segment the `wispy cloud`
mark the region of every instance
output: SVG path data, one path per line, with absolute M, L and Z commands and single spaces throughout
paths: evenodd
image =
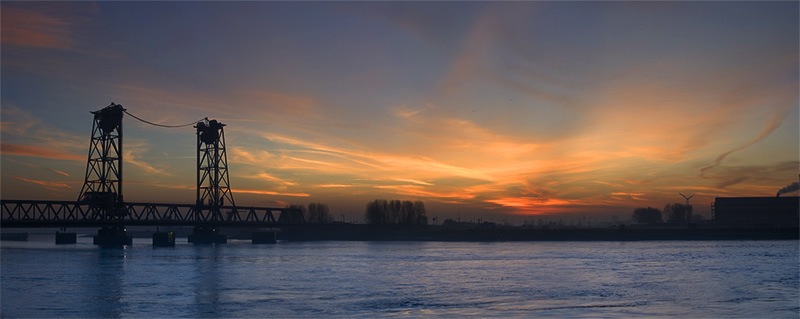
M 86 160 L 86 157 L 77 155 L 81 152 L 86 152 L 86 140 L 73 133 L 58 129 L 36 117 L 21 107 L 4 101 L 1 111 L 3 120 L 0 124 L 0 131 L 3 135 L 2 152 L 11 155 L 41 157 L 45 158 L 71 160 Z M 17 143 L 8 141 L 24 140 L 26 143 Z
M 415 109 L 404 106 L 399 106 L 397 107 L 392 107 L 391 109 L 392 113 L 394 116 L 406 119 L 410 119 L 415 117 L 421 113 L 423 111 L 420 109 Z
M 575 207 L 568 207 L 577 204 L 574 202 L 569 200 L 553 198 L 543 199 L 524 197 L 502 197 L 504 198 L 488 199 L 484 201 L 511 209 L 511 213 L 526 215 L 547 215 L 565 212 Z
M 380 185 L 373 187 L 380 189 L 392 190 L 396 195 L 409 196 L 415 198 L 424 198 L 432 200 L 451 200 L 455 199 L 460 200 L 470 200 L 476 197 L 474 195 L 463 192 L 451 192 L 428 188 L 418 185 Z
M 429 186 L 433 186 L 434 184 L 432 183 L 419 180 L 410 179 L 402 178 L 397 178 L 393 179 L 393 180 L 401 182 L 406 182 L 411 183 L 416 185 Z
M 245 164 L 254 164 L 263 165 L 276 156 L 265 150 L 247 150 L 242 147 L 232 146 L 228 151 L 231 156 L 231 160 L 234 162 L 237 162 Z
M 40 180 L 31 179 L 15 176 L 15 179 L 20 180 L 25 182 L 42 186 L 50 190 L 59 191 L 59 189 L 67 189 L 71 188 L 69 185 L 63 182 L 56 182 Z
M 308 197 L 311 195 L 307 193 L 289 193 L 266 190 L 242 189 L 236 188 L 231 191 L 235 194 L 238 193 L 250 194 L 263 195 L 279 196 L 302 197 Z
M 226 3 L 224 11 L 247 17 L 262 16 L 268 7 L 275 19 L 247 19 L 231 24 L 207 6 L 187 3 L 180 18 L 163 13 L 162 3 L 143 4 L 135 13 L 121 8 L 119 3 L 31 3 L 2 2 L 3 87 L 18 93 L 2 98 L 2 160 L 29 161 L 32 165 L 6 165 L 56 178 L 75 177 L 86 157 L 89 124 L 86 111 L 76 112 L 78 96 L 120 102 L 134 114 L 157 123 L 182 124 L 208 116 L 229 124 L 225 127 L 233 192 L 248 200 L 278 202 L 299 199 L 361 201 L 374 197 L 421 199 L 455 211 L 466 209 L 525 214 L 618 209 L 627 216 L 632 205 L 655 206 L 674 200 L 677 192 L 695 192 L 700 203 L 718 195 L 754 195 L 772 193 L 797 171 L 797 57 L 795 17 L 780 16 L 780 8 L 796 8 L 797 4 L 775 4 L 763 8 L 763 17 L 742 12 L 754 5 L 680 4 L 665 6 L 612 3 L 571 4 L 547 3 L 356 3 L 343 6 L 307 5 L 322 18 L 313 31 L 284 15 L 293 5 Z M 133 121 L 126 122 L 125 169 L 127 188 L 134 196 L 178 195 L 193 199 L 194 161 L 177 161 L 174 155 L 192 156 L 194 135 L 191 129 L 175 135 Z M 277 27 L 283 32 L 264 36 L 257 44 L 233 36 Z M 199 15 L 220 23 L 195 35 L 180 26 L 193 28 Z M 11 176 L 36 177 L 4 169 L 6 189 L 31 183 Z M 746 33 L 735 32 L 731 20 L 751 26 Z M 344 19 L 352 22 L 346 29 L 327 24 Z M 121 47 L 107 40 L 128 39 Z M 114 24 L 121 17 L 134 24 Z M 98 50 L 115 51 L 100 57 Z
M 148 83 L 152 81 L 156 83 L 162 79 L 148 79 L 137 82 L 126 82 L 114 84 L 112 88 L 116 101 L 124 105 L 132 113 L 157 123 L 177 123 L 181 124 L 206 117 L 219 120 L 226 124 L 231 124 L 226 131 L 243 132 L 250 134 L 257 134 L 265 129 L 317 130 L 321 127 L 327 127 L 339 125 L 319 107 L 320 101 L 315 97 L 299 93 L 285 92 L 268 88 L 233 89 L 217 88 L 213 90 L 194 87 L 190 85 L 174 84 L 167 86 Z
M 40 169 L 59 175 L 68 177 L 71 175 L 70 174 L 64 171 L 43 166 L 25 161 L 16 160 L 12 158 L 8 157 L 2 159 L 6 160 L 32 168 Z
M 645 199 L 641 198 L 646 194 L 642 192 L 613 192 L 609 195 L 611 196 L 618 200 L 623 201 L 641 201 Z
M 16 156 L 23 156 L 44 158 L 61 160 L 84 161 L 87 159 L 82 156 L 75 154 L 61 152 L 61 151 L 39 146 L 29 145 L 10 144 L 6 143 L 0 143 L 0 151 L 3 155 Z
M 148 142 L 140 140 L 133 140 L 125 144 L 125 148 L 123 152 L 123 159 L 126 164 L 131 164 L 141 169 L 146 173 L 164 176 L 169 176 L 174 175 L 166 169 L 157 167 L 149 161 L 145 160 L 143 154 L 149 150 L 149 146 Z
M 316 185 L 316 187 L 325 188 L 348 188 L 353 187 L 353 185 L 345 184 L 319 184 L 321 185 Z
M 767 163 L 756 165 L 718 165 L 715 172 L 709 171 L 704 179 L 710 181 L 717 191 L 723 191 L 740 185 L 744 189 L 734 189 L 734 191 L 745 191 L 747 187 L 752 187 L 744 182 L 752 181 L 758 184 L 775 185 L 779 185 L 790 176 L 795 176 L 800 169 L 800 161 L 782 161 L 784 162 Z M 770 194 L 774 191 L 771 191 L 765 194 Z
M 293 161 L 308 164 L 303 166 L 304 168 L 335 172 L 351 170 L 362 173 L 379 171 L 384 172 L 415 170 L 419 172 L 425 172 L 447 176 L 451 175 L 478 178 L 488 178 L 485 174 L 469 168 L 452 165 L 426 157 L 416 157 L 383 153 L 370 152 L 363 150 L 341 148 L 279 135 L 269 134 L 264 137 L 273 141 L 319 152 L 314 154 L 326 155 L 337 160 L 335 161 L 325 161 L 297 156 L 287 156 L 283 158 Z M 295 153 L 298 151 L 284 150 L 288 153 Z
M 265 89 L 254 90 L 238 92 L 239 98 L 236 99 L 248 104 L 245 107 L 260 113 L 266 113 L 274 116 L 289 117 L 301 117 L 305 118 L 310 117 L 314 117 L 320 112 L 317 108 L 320 102 L 316 99 L 312 97 Z
M 68 50 L 73 47 L 74 41 L 71 29 L 73 22 L 56 16 L 50 15 L 46 13 L 18 7 L 8 7 L 4 6 L 2 13 L 2 44 L 13 46 L 42 48 Z
M 99 13 L 99 7 L 93 3 L 68 4 L 55 2 L 51 3 L 21 2 L 17 3 L 3 3 L 1 24 L 2 42 L 4 46 L 75 51 L 81 46 L 79 33 L 93 22 L 93 17 Z
M 773 115 L 766 125 L 757 135 L 741 144 L 717 156 L 712 163 L 700 169 L 700 177 L 705 178 L 707 171 L 719 166 L 726 157 L 733 153 L 747 148 L 763 140 L 767 137 L 781 125 L 785 121 L 790 110 L 789 108 L 781 110 Z M 733 183 L 726 183 L 725 187 Z M 743 179 L 736 181 L 740 183 Z
M 279 185 L 285 187 L 292 186 L 296 186 L 299 184 L 293 181 L 278 177 L 273 175 L 266 172 L 262 172 L 257 174 L 251 175 L 247 175 L 243 176 L 244 178 L 261 180 L 271 182 Z

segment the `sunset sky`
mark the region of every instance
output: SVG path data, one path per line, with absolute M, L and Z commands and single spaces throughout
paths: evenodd
M 798 180 L 800 149 L 798 121 L 799 10 L 797 1 L 779 2 L 305 2 L 96 2 L 18 3 L 0 2 L 2 29 L 1 198 L 76 200 L 84 179 L 93 112 L 115 102 L 142 119 L 170 125 L 184 124 L 206 117 L 224 122 L 232 190 L 238 205 L 279 206 L 320 202 L 328 204 L 335 218 L 362 219 L 366 202 L 377 198 L 425 201 L 430 217 L 499 220 L 553 216 L 627 219 L 635 208 L 685 201 L 677 193 L 692 194 L 695 211 L 708 217 L 714 196 L 774 196 L 778 189 Z M 192 127 L 172 129 L 151 126 L 125 116 L 124 193 L 126 201 L 193 203 L 195 194 L 195 133 Z

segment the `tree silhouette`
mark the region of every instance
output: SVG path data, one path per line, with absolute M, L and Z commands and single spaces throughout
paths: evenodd
M 643 224 L 655 224 L 662 223 L 662 214 L 660 210 L 650 207 L 645 208 L 636 208 L 633 213 L 633 219 L 636 223 Z
M 326 204 L 320 203 L 310 203 L 308 206 L 307 216 L 308 214 L 307 222 L 316 223 L 328 223 L 332 222 L 332 218 L 329 212 L 329 208 Z
M 370 202 L 366 206 L 365 219 L 368 224 L 379 225 L 384 224 L 419 225 L 427 225 L 427 213 L 423 201 L 408 201 L 376 199 Z
M 399 200 L 390 200 L 388 206 L 389 210 L 389 214 L 387 223 L 394 224 L 400 224 L 402 219 L 402 212 L 401 214 L 402 206 L 402 202 Z
M 415 201 L 413 204 L 414 214 L 409 221 L 417 225 L 427 225 L 427 211 L 423 202 L 421 201 Z
M 666 218 L 668 223 L 679 224 L 684 224 L 690 222 L 692 219 L 692 213 L 693 209 L 692 205 L 688 205 L 677 203 L 665 205 L 663 212 Z
M 291 204 L 284 207 L 293 211 L 282 211 L 279 217 L 279 223 L 302 223 L 304 219 L 305 212 L 305 208 L 303 205 Z
M 368 224 L 378 225 L 387 223 L 388 202 L 382 199 L 377 199 L 372 201 L 367 204 L 366 209 L 365 219 Z

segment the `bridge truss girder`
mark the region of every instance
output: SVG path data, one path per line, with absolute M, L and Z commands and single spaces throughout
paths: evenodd
M 224 218 L 214 218 L 210 211 L 199 208 L 195 205 L 185 204 L 151 203 L 124 203 L 123 207 L 125 214 L 119 218 L 112 221 L 102 219 L 90 205 L 77 202 L 65 201 L 4 200 L 0 202 L 0 224 L 4 227 L 83 227 L 115 224 L 131 226 L 141 225 L 156 226 L 204 226 L 227 227 L 272 227 L 284 225 L 304 224 L 295 218 L 287 218 L 283 216 L 295 216 L 301 212 L 288 208 L 222 206 L 218 208 Z M 275 218 L 275 213 L 279 213 L 278 219 Z

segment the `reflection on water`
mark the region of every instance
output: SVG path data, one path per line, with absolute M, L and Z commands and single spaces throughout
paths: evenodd
M 199 317 L 210 317 L 219 316 L 219 311 L 217 307 L 220 299 L 220 276 L 219 267 L 223 267 L 223 261 L 219 255 L 219 251 L 226 247 L 198 245 L 193 247 L 195 259 L 193 257 L 193 279 L 190 281 L 194 283 L 194 316 Z
M 2 317 L 342 317 L 347 318 L 452 316 L 497 317 L 746 317 L 797 318 L 798 308 L 798 241 L 656 242 L 445 243 L 439 242 L 355 242 L 281 243 L 274 245 L 254 245 L 236 240 L 221 246 L 195 246 L 180 240 L 174 248 L 152 248 L 148 240 L 136 240 L 133 247 L 123 250 L 102 250 L 80 239 L 77 245 L 56 246 L 50 241 L 19 243 L 3 242 L 0 266 Z
M 86 278 L 80 282 L 84 288 L 79 290 L 85 292 L 86 303 L 91 307 L 92 313 L 99 317 L 110 318 L 117 318 L 121 316 L 124 306 L 124 297 L 123 282 L 125 275 L 126 249 L 98 249 L 93 254 L 95 258 L 85 258 L 84 267 L 76 269 L 75 275 Z M 85 271 L 79 271 L 85 268 Z

